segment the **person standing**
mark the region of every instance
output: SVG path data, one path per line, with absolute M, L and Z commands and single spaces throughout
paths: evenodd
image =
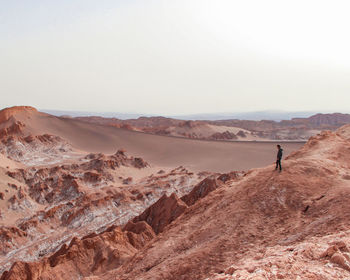
M 277 170 L 279 166 L 279 170 L 281 173 L 282 169 L 281 165 L 281 161 L 283 154 L 283 148 L 282 150 L 281 145 L 278 144 L 277 147 L 278 150 L 277 155 L 276 166 L 275 170 Z

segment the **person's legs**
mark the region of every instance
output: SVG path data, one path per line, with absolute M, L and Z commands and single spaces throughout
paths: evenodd
M 277 170 L 278 169 L 279 161 L 280 160 L 276 160 L 276 165 L 275 170 Z
M 278 160 L 279 170 L 281 171 L 282 170 L 281 163 L 281 159 Z

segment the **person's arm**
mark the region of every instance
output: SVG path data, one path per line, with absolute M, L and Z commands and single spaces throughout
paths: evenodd
M 281 149 L 280 149 L 277 154 L 277 159 L 281 159 L 282 157 L 282 153 Z

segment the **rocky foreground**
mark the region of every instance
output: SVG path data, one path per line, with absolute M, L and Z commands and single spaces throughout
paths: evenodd
M 342 127 L 334 132 L 326 131 L 312 138 L 299 150 L 288 156 L 283 162 L 284 170 L 279 174 L 272 165 L 244 172 L 219 173 L 194 173 L 182 167 L 167 170 L 155 168 L 140 158 L 128 156 L 123 150 L 111 155 L 97 154 L 84 154 L 55 136 L 33 136 L 29 142 L 24 127 L 3 132 L 1 148 L 4 157 L 1 172 L 1 226 L 0 231 L 2 280 L 9 279 L 202 279 L 350 279 L 350 129 L 350 125 Z M 17 146 L 26 145 L 31 148 L 30 153 L 14 154 L 13 142 Z M 55 153 L 66 156 L 47 157 L 41 150 L 46 144 L 48 156 Z M 38 154 L 43 155 L 45 164 L 40 165 L 36 160 Z M 50 161 L 59 158 L 59 163 Z M 21 157 L 26 159 L 18 163 Z
M 119 268 L 92 279 L 349 279 L 350 197 L 350 126 L 346 126 L 334 132 L 325 132 L 311 139 L 304 147 L 290 156 L 284 163 L 285 167 L 283 173 L 275 172 L 273 166 L 249 171 L 240 181 L 229 181 L 192 205 L 180 217 L 170 224 L 162 234 L 148 244 L 129 261 Z

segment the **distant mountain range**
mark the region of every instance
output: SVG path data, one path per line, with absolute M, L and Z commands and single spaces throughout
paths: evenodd
M 315 114 L 319 112 L 306 111 L 304 112 L 296 112 L 274 111 L 257 111 L 253 112 L 249 112 L 229 113 L 218 113 L 198 114 L 186 115 L 174 116 L 174 118 L 189 120 L 225 120 L 229 119 L 250 120 L 271 120 L 278 121 L 291 119 L 297 117 L 301 117 L 305 118 Z
M 276 121 L 287 120 L 294 118 L 306 118 L 316 114 L 320 112 L 312 111 L 281 111 L 273 110 L 269 111 L 267 110 L 265 111 L 244 112 L 230 113 L 207 113 L 199 114 L 177 115 L 162 115 L 165 117 L 183 120 L 225 120 L 229 119 L 250 120 L 272 120 Z M 141 117 L 153 117 L 160 116 L 154 114 L 132 113 L 105 112 L 87 111 L 75 111 L 53 110 L 39 110 L 53 115 L 60 116 L 82 117 L 93 116 L 98 116 L 108 118 L 116 118 L 124 120 L 129 119 L 133 119 Z M 321 112 L 322 113 L 333 113 L 331 112 Z
M 104 112 L 96 112 L 90 111 L 92 112 L 86 111 L 75 111 L 55 110 L 48 110 L 42 109 L 41 112 L 44 112 L 52 115 L 59 116 L 81 117 L 96 116 L 98 116 L 108 118 L 129 119 L 137 118 L 141 116 L 145 116 L 150 117 L 153 115 L 146 114 L 128 113 L 124 113 Z
M 345 124 L 350 123 L 350 114 L 333 113 L 331 114 L 316 114 L 309 117 L 295 117 L 289 120 L 283 120 L 279 121 L 271 120 L 245 120 L 235 119 L 213 120 L 186 120 L 163 117 L 140 117 L 136 119 L 130 119 L 124 120 L 116 118 L 106 118 L 98 116 L 80 117 L 75 118 L 85 122 L 106 125 L 134 131 L 138 131 L 153 134 L 206 140 L 251 141 L 304 141 L 323 130 L 334 130 Z

